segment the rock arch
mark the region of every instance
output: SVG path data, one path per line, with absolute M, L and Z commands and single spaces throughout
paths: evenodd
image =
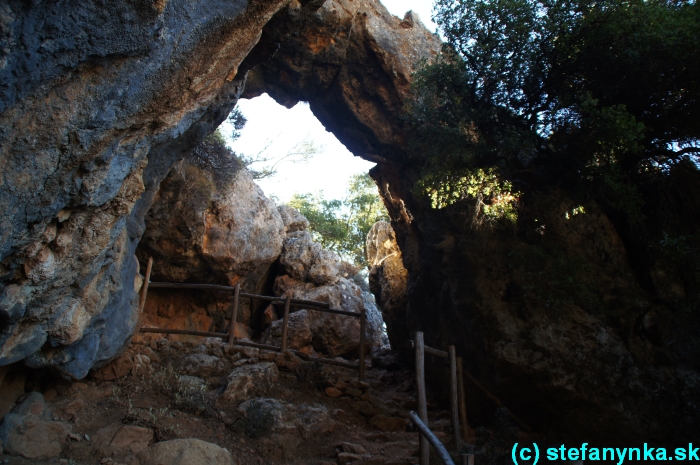
M 412 184 L 419 172 L 407 161 L 401 106 L 417 61 L 437 54 L 441 43 L 410 13 L 403 19 L 393 17 L 375 0 L 242 0 L 97 2 L 77 0 L 34 2 L 11 0 L 0 5 L 0 286 L 0 365 L 22 362 L 33 367 L 53 366 L 67 376 L 83 378 L 90 368 L 106 363 L 124 347 L 135 324 L 137 264 L 133 252 L 143 232 L 143 220 L 159 184 L 172 166 L 223 121 L 241 95 L 252 96 L 266 92 L 285 105 L 307 100 L 320 121 L 356 155 L 379 163 L 372 173 L 387 204 L 409 274 L 406 328 L 425 330 L 430 345 L 453 340 L 468 359 L 467 368 L 489 385 L 500 389 L 504 401 L 538 429 L 562 438 L 687 440 L 700 431 L 697 348 L 691 333 L 662 306 L 652 304 L 655 290 L 645 289 L 631 272 L 621 239 L 603 212 L 594 205 L 578 226 L 561 221 L 570 201 L 560 191 L 534 197 L 534 203 L 549 212 L 547 229 L 569 250 L 602 250 L 604 254 L 584 256 L 594 269 L 600 294 L 615 294 L 617 327 L 573 305 L 564 318 L 529 302 L 508 257 L 518 238 L 464 231 L 451 211 L 431 210 L 412 197 Z M 642 337 L 647 331 L 676 332 L 689 349 L 674 354 Z

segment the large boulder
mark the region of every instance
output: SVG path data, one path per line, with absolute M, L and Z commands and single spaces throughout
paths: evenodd
M 287 235 L 284 242 L 283 254 L 280 257 L 280 263 L 287 274 L 293 278 L 302 281 L 308 279 L 308 272 L 315 258 L 321 250 L 321 246 L 313 242 L 310 232 L 304 231 L 298 231 Z
M 305 230 L 299 230 L 287 234 L 280 257 L 280 263 L 285 274 L 298 281 L 307 282 L 317 285 L 331 285 L 337 283 L 340 278 L 349 278 L 357 272 L 354 266 L 342 260 L 336 253 L 322 248 L 322 246 L 314 241 L 311 233 Z
M 313 335 L 310 322 L 311 318 L 308 310 L 302 310 L 289 314 L 288 324 L 287 347 L 304 351 L 311 346 Z M 283 321 L 280 319 L 273 322 L 266 332 L 264 338 L 265 343 L 280 346 L 282 337 Z
M 137 251 L 143 261 L 149 256 L 155 257 L 154 279 L 172 282 L 215 282 L 232 285 L 239 281 L 250 290 L 257 290 L 260 281 L 266 274 L 270 266 L 280 255 L 286 227 L 273 202 L 264 195 L 247 170 L 240 169 L 230 182 L 222 184 L 214 182 L 213 175 L 188 164 L 186 160 L 173 168 L 166 179 L 162 182 L 151 209 L 146 216 L 146 230 Z
M 255 364 L 240 366 L 232 371 L 227 379 L 228 384 L 224 392 L 219 398 L 219 402 L 224 403 L 237 403 L 248 399 L 256 395 L 265 394 L 271 390 L 279 378 L 279 371 L 274 362 L 263 362 Z
M 196 439 L 177 439 L 175 440 L 159 442 L 137 455 L 140 465 L 161 465 L 165 464 L 172 465 L 237 465 L 229 451 L 219 446 Z
M 377 305 L 374 295 L 370 292 L 368 284 L 364 280 L 364 276 L 359 279 L 352 280 L 360 287 L 364 304 L 367 321 L 367 327 L 370 328 L 367 333 L 371 347 L 390 349 L 390 342 L 386 330 L 386 325 L 381 310 Z
M 120 422 L 116 422 L 107 426 L 100 428 L 91 438 L 91 442 L 96 446 L 98 451 L 105 453 L 107 455 L 114 455 L 123 456 L 133 454 L 137 454 L 147 449 L 154 439 L 154 431 L 148 428 L 132 425 L 125 425 Z
M 146 217 L 146 231 L 136 252 L 143 262 L 154 256 L 153 281 L 213 283 L 228 285 L 241 284 L 244 291 L 260 293 L 266 281 L 269 269 L 281 253 L 285 228 L 278 210 L 255 183 L 247 170 L 240 168 L 234 173 L 229 173 L 230 179 L 222 181 L 213 173 L 204 171 L 184 160 L 173 168 L 167 178 L 162 182 L 151 209 Z M 145 305 L 143 322 L 149 326 L 196 331 L 225 331 L 225 314 L 230 310 L 230 296 L 209 292 L 188 292 L 153 289 Z M 244 300 L 239 308 L 236 336 L 249 337 L 252 312 L 250 301 Z
M 18 455 L 30 459 L 42 460 L 54 458 L 62 452 L 66 445 L 67 438 L 71 431 L 70 426 L 65 423 L 52 420 L 50 413 L 45 409 L 46 405 L 43 396 L 39 393 L 33 392 L 24 401 L 13 409 L 12 413 L 5 415 L 0 423 L 0 440 L 5 453 L 14 456 Z
M 299 211 L 294 208 L 287 205 L 279 205 L 277 209 L 283 221 L 285 234 L 298 231 L 306 231 L 308 228 L 310 223 Z
M 199 377 L 208 377 L 221 375 L 227 370 L 227 363 L 220 358 L 212 355 L 202 354 L 190 354 L 182 361 L 182 369 L 187 375 Z
M 251 436 L 268 436 L 279 446 L 287 450 L 294 450 L 303 440 L 332 431 L 335 425 L 327 408 L 321 404 L 302 404 L 296 405 L 269 398 L 258 398 L 248 400 L 240 405 L 238 409 L 245 421 L 245 428 Z
M 304 319 L 311 332 L 313 348 L 317 351 L 332 357 L 353 353 L 359 349 L 360 333 L 360 319 L 347 316 L 327 313 L 312 309 L 306 309 L 307 315 Z M 365 306 L 365 302 L 361 288 L 354 282 L 344 278 L 340 278 L 333 284 L 318 286 L 313 283 L 304 282 L 295 280 L 286 275 L 276 277 L 274 288 L 275 294 L 285 297 L 289 296 L 294 299 L 317 301 L 330 304 L 330 307 L 359 314 Z M 366 335 L 367 342 L 370 347 L 379 345 L 383 323 L 374 312 L 368 322 Z M 276 321 L 275 325 L 281 324 Z

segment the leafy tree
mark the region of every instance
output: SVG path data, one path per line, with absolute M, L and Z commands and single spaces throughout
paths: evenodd
M 233 179 L 233 175 L 246 165 L 243 157 L 237 154 L 226 145 L 226 138 L 219 127 L 195 147 L 185 159 L 183 168 L 193 167 L 210 174 L 217 186 L 221 187 L 226 185 Z M 228 118 L 234 128 L 232 135 L 234 141 L 241 136 L 241 131 L 247 122 L 244 115 L 236 108 L 229 114 Z
M 240 138 L 242 129 L 244 128 L 247 122 L 247 119 L 242 113 L 238 107 L 235 107 L 228 117 L 227 116 L 228 121 L 233 127 L 231 135 L 232 142 Z
M 342 257 L 360 267 L 367 267 L 365 250 L 366 238 L 373 224 L 382 220 L 388 221 L 388 215 L 380 198 L 375 184 L 368 174 L 359 174 L 352 177 L 348 187 L 348 195 L 342 200 L 328 200 L 324 198 L 322 193 L 316 194 L 295 194 L 288 204 L 301 212 L 310 221 L 310 228 L 315 240 L 325 248 L 336 252 Z
M 308 136 L 292 147 L 284 154 L 280 155 L 266 156 L 265 154 L 273 143 L 271 139 L 262 150 L 255 155 L 251 156 L 242 156 L 241 159 L 254 178 L 258 180 L 272 177 L 277 174 L 280 166 L 285 163 L 307 163 L 315 156 L 323 152 L 326 147 L 318 144 Z M 259 168 L 252 165 L 263 165 Z
M 700 7 L 691 0 L 436 0 L 434 18 L 450 44 L 434 63 L 423 67 L 415 76 L 411 98 L 407 103 L 414 136 L 412 143 L 414 162 L 421 163 L 427 176 L 448 183 L 450 179 L 472 179 L 479 169 L 487 169 L 519 185 L 528 185 L 534 179 L 555 183 L 565 180 L 568 187 L 581 187 L 604 204 L 626 216 L 628 224 L 638 225 L 645 219 L 644 187 L 679 170 L 695 172 L 700 153 L 700 56 Z M 474 200 L 474 194 L 454 186 L 452 197 Z M 429 183 L 423 183 L 425 193 L 434 196 L 439 190 Z

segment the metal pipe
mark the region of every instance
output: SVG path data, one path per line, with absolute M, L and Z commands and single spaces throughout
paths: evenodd
M 428 422 L 424 364 L 425 357 L 424 346 L 423 332 L 417 331 L 414 336 L 415 343 L 416 367 L 416 376 L 417 392 L 418 408 L 421 419 L 426 423 Z M 428 440 L 425 436 L 421 436 L 419 441 L 420 447 L 420 465 L 429 465 L 429 449 Z
M 409 417 L 417 427 L 421 435 L 421 437 L 426 439 L 435 449 L 439 457 L 444 465 L 455 465 L 452 459 L 444 446 L 428 427 L 415 412 L 411 411 L 409 413 Z

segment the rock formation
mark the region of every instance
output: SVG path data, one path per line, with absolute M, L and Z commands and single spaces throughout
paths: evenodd
M 244 95 L 251 96 L 264 91 L 286 106 L 307 99 L 316 116 L 355 154 L 380 163 L 371 171 L 387 207 L 408 274 L 406 310 L 401 327 L 390 322 L 389 331 L 395 341 L 403 342 L 415 329 L 425 331 L 428 344 L 443 348 L 453 342 L 467 362 L 467 370 L 493 391 L 498 391 L 503 401 L 538 430 L 560 438 L 651 439 L 666 441 L 690 437 L 700 429 L 697 392 L 699 349 L 691 336 L 698 323 L 659 304 L 655 287 L 668 294 L 682 287 L 672 273 L 651 273 L 655 289 L 632 266 L 626 251 L 625 236 L 596 204 L 585 205 L 586 214 L 571 216 L 578 205 L 561 190 L 529 193 L 516 233 L 490 228 L 475 230 L 468 225 L 469 205 L 439 210 L 414 195 L 414 184 L 421 174 L 407 156 L 401 116 L 403 99 L 410 83 L 411 57 L 430 58 L 440 47 L 411 14 L 393 23 L 378 17 L 379 7 L 366 2 L 327 2 L 313 16 L 296 15 L 294 19 L 301 31 L 282 43 L 276 56 L 253 70 Z M 480 400 L 468 407 L 485 422 L 494 410 L 475 388 L 472 398 Z M 276 39 L 277 17 L 266 28 L 261 41 Z
M 246 428 L 258 434 L 268 434 L 278 446 L 294 450 L 303 440 L 315 435 L 322 435 L 331 431 L 335 423 L 326 407 L 320 404 L 314 405 L 303 404 L 297 405 L 281 402 L 276 399 L 256 398 L 244 402 L 239 406 L 238 410 L 243 416 Z
M 0 90 L 0 149 L 2 213 L 0 219 L 0 312 L 2 316 L 0 364 L 24 360 L 33 367 L 53 366 L 65 374 L 81 379 L 93 366 L 106 362 L 122 351 L 136 323 L 135 277 L 138 271 L 134 251 L 143 230 L 143 220 L 158 186 L 173 164 L 207 135 L 229 114 L 242 90 L 246 72 L 262 55 L 251 51 L 260 38 L 262 28 L 288 0 L 198 2 L 193 4 L 177 0 L 166 2 L 139 1 L 126 4 L 72 1 L 47 5 L 28 5 L 20 1 L 5 2 L 0 9 Z
M 58 421 L 53 421 L 51 411 L 47 410 L 43 396 L 37 392 L 33 392 L 20 404 L 15 407 L 12 412 L 4 416 L 0 424 L 0 438 L 4 452 L 13 455 L 20 455 L 29 459 L 36 459 L 40 460 L 52 458 L 61 453 L 65 446 L 66 439 L 71 432 L 71 425 Z
M 146 217 L 146 231 L 136 254 L 144 261 L 149 257 L 155 257 L 152 279 L 170 282 L 212 282 L 230 286 L 240 282 L 244 291 L 267 295 L 273 290 L 277 295 L 329 303 L 334 307 L 359 314 L 364 306 L 369 316 L 367 328 L 368 344 L 372 347 L 382 346 L 382 318 L 371 300 L 366 301 L 358 284 L 348 279 L 357 272 L 352 265 L 344 262 L 334 253 L 322 248 L 306 229 L 310 223 L 299 212 L 288 206 L 276 207 L 262 192 L 245 169 L 240 169 L 228 184 L 217 186 L 209 173 L 187 165 L 185 160 L 173 168 L 154 197 L 153 205 Z M 230 306 L 229 297 L 210 293 L 152 289 L 146 302 L 143 323 L 152 327 L 226 332 L 225 318 Z M 348 317 L 303 310 L 291 315 L 289 347 L 311 352 L 312 348 L 333 357 L 359 351 L 359 321 Z M 264 340 L 279 345 L 281 338 L 281 320 L 274 307 L 252 307 L 249 300 L 243 299 L 239 309 L 236 332 L 238 337 L 247 337 L 271 325 Z M 268 280 L 276 283 L 271 290 L 265 287 Z M 276 269 L 281 275 L 274 278 Z
M 407 298 L 407 271 L 404 267 L 401 252 L 396 241 L 396 236 L 390 224 L 385 222 L 379 222 L 374 224 L 368 235 L 366 245 L 367 259 L 370 266 L 369 281 L 370 290 L 374 295 L 389 330 L 389 337 L 394 347 L 401 347 L 407 332 L 405 321 Z
M 383 345 L 382 334 L 383 321 L 378 310 L 371 301 L 367 301 L 361 288 L 351 279 L 356 272 L 351 265 L 342 262 L 336 254 L 321 248 L 320 244 L 314 242 L 310 233 L 304 229 L 287 234 L 279 261 L 283 272 L 275 280 L 273 290 L 275 295 L 296 299 L 317 301 L 328 303 L 333 308 L 358 313 L 364 308 L 367 313 L 367 340 L 370 347 L 379 347 Z M 311 345 L 314 350 L 333 357 L 359 351 L 360 324 L 358 319 L 340 315 L 324 313 L 310 309 L 299 315 L 292 315 L 300 337 L 290 346 L 301 350 Z M 267 340 L 276 340 L 280 335 L 281 321 L 275 321 L 268 330 Z
M 266 198 L 247 170 L 242 169 L 236 173 L 230 183 L 217 187 L 209 174 L 193 166 L 189 166 L 183 161 L 174 167 L 161 185 L 145 218 L 146 230 L 137 251 L 141 262 L 152 256 L 156 264 L 152 276 L 153 281 L 212 283 L 231 285 L 242 282 L 243 291 L 258 292 L 271 265 L 280 255 L 285 234 L 285 225 L 273 202 Z
M 165 463 L 173 465 L 235 465 L 236 463 L 228 450 L 206 442 L 196 439 L 178 439 L 158 443 L 138 455 L 139 460 L 141 465 L 157 465 Z
M 628 235 L 593 201 L 585 205 L 586 214 L 566 217 L 579 204 L 559 188 L 528 189 L 517 231 L 468 228 L 466 206 L 436 210 L 413 195 L 420 170 L 406 155 L 402 104 L 418 61 L 436 56 L 441 44 L 412 13 L 395 19 L 375 0 L 308 0 L 79 2 L 74 0 L 47 5 L 11 0 L 0 6 L 0 150 L 2 215 L 0 219 L 0 365 L 22 361 L 31 367 L 52 367 L 76 379 L 120 354 L 134 327 L 138 269 L 133 253 L 144 230 L 144 218 L 168 170 L 226 117 L 242 92 L 247 71 L 246 97 L 266 92 L 287 107 L 305 100 L 324 125 L 356 155 L 380 163 L 372 172 L 388 209 L 408 274 L 405 327 L 389 328 L 399 342 L 415 329 L 424 331 L 429 345 L 441 347 L 454 342 L 472 374 L 536 429 L 559 438 L 688 442 L 700 432 L 697 324 L 691 313 L 675 312 L 669 302 L 691 296 L 674 266 L 637 267 L 634 249 L 628 253 Z M 279 289 L 299 295 L 361 301 L 362 295 L 332 291 L 319 281 L 335 278 L 333 267 L 312 269 L 302 264 L 314 283 L 295 287 L 279 278 Z M 469 407 L 481 414 L 483 401 Z

